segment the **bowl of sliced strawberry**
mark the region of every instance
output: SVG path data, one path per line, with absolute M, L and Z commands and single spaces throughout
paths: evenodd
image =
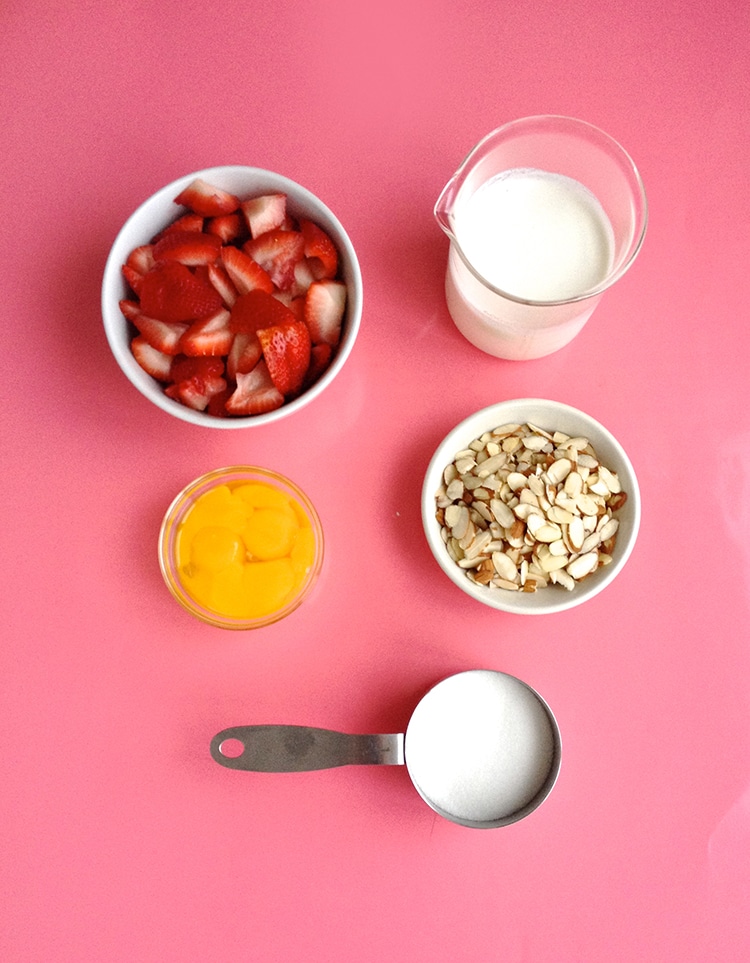
M 106 263 L 102 287 L 102 312 L 106 336 L 119 366 L 133 385 L 161 409 L 189 423 L 216 428 L 237 428 L 267 424 L 291 414 L 319 396 L 341 370 L 355 342 L 362 314 L 362 280 L 358 259 L 345 229 L 327 206 L 308 190 L 282 175 L 253 167 L 223 166 L 192 173 L 162 188 L 133 213 L 117 236 Z

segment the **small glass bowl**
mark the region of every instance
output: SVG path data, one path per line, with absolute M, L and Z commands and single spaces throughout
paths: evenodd
M 252 466 L 234 466 L 214 470 L 194 480 L 177 495 L 165 514 L 159 534 L 158 549 L 160 568 L 167 587 L 184 609 L 201 621 L 220 628 L 239 630 L 257 629 L 280 621 L 296 609 L 309 595 L 321 571 L 324 554 L 324 542 L 322 526 L 316 510 L 306 494 L 288 478 L 274 471 Z M 313 560 L 302 583 L 282 607 L 256 618 L 237 618 L 212 610 L 193 598 L 180 577 L 177 550 L 181 525 L 198 499 L 211 490 L 226 485 L 246 484 L 253 482 L 264 483 L 293 500 L 308 520 L 314 536 L 314 553 Z

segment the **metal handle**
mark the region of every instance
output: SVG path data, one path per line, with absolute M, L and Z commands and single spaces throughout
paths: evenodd
M 215 735 L 210 744 L 211 755 L 217 763 L 231 769 L 261 772 L 298 772 L 333 768 L 348 765 L 404 765 L 403 734 L 367 735 L 348 734 L 326 729 L 291 725 L 247 725 L 227 728 Z M 231 740 L 242 743 L 242 752 L 229 755 L 230 745 L 224 753 L 221 748 Z

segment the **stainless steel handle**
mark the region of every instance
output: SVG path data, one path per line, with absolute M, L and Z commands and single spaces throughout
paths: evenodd
M 348 734 L 321 728 L 290 725 L 246 725 L 227 728 L 216 734 L 210 744 L 211 755 L 217 763 L 231 769 L 261 772 L 298 772 L 333 768 L 348 765 L 404 765 L 403 734 L 362 735 Z M 233 739 L 242 744 L 241 753 L 224 754 L 221 747 Z

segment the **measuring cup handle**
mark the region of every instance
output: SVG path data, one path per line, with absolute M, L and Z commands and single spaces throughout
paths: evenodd
M 210 744 L 211 755 L 217 763 L 231 769 L 261 772 L 298 772 L 333 768 L 346 765 L 400 765 L 404 763 L 403 746 L 403 734 L 373 735 L 354 735 L 321 728 L 290 725 L 247 725 L 227 728 L 215 735 Z

